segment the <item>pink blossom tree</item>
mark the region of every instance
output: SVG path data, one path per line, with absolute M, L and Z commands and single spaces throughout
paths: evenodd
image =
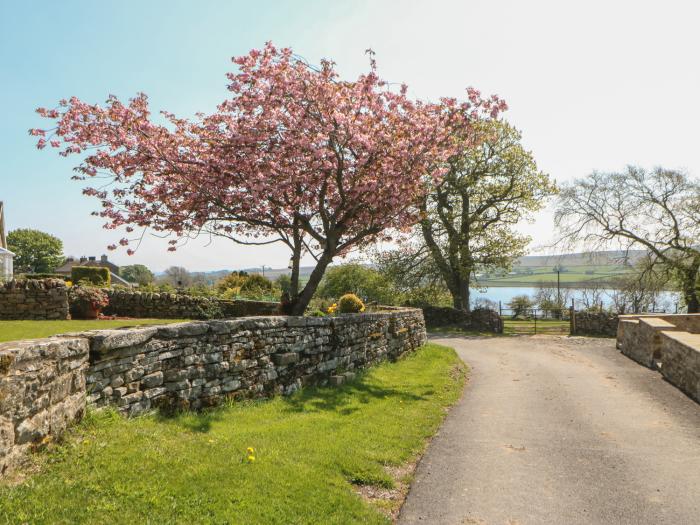
M 118 244 L 125 247 L 140 241 L 147 229 L 173 235 L 170 251 L 189 237 L 205 233 L 223 236 L 244 244 L 286 243 L 292 252 L 292 292 L 287 311 L 298 316 L 304 312 L 331 260 L 415 224 L 419 217 L 418 204 L 432 182 L 443 174 L 445 162 L 455 148 L 454 131 L 464 132 L 475 118 L 496 116 L 506 105 L 496 97 L 483 99 L 472 89 L 466 102 L 445 98 L 436 104 L 413 101 L 406 96 L 406 86 L 394 90 L 377 76 L 371 52 L 371 71 L 350 82 L 339 79 L 332 62 L 324 60 L 317 69 L 294 55 L 290 49 L 279 49 L 269 43 L 264 48 L 233 59 L 239 71 L 228 74 L 231 97 L 219 105 L 216 112 L 187 121 L 164 111 L 165 125 L 155 123 L 151 117 L 146 95 L 140 94 L 125 104 L 110 95 L 104 108 L 75 99 L 62 100 L 56 109 L 39 108 L 37 113 L 56 122 L 55 128 L 30 130 L 38 139 L 37 147 L 58 147 L 61 155 L 84 154 L 74 179 L 104 179 L 104 184 L 84 188 L 84 193 L 100 199 L 106 229 L 125 228 L 135 238 L 122 238 Z M 309 253 L 317 263 L 306 285 L 299 291 L 299 267 L 302 256 Z

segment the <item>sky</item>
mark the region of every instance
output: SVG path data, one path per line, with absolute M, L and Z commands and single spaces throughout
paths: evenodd
M 375 50 L 380 76 L 392 82 L 407 82 L 412 97 L 434 100 L 441 96 L 464 97 L 467 85 L 503 97 L 511 108 L 503 116 L 523 133 L 523 141 L 541 168 L 561 184 L 597 171 L 621 170 L 627 164 L 676 168 L 700 177 L 700 151 L 697 128 L 700 117 L 700 31 L 696 31 L 700 8 L 690 1 L 590 0 L 585 1 L 329 0 L 264 1 L 78 1 L 0 0 L 0 200 L 5 201 L 7 229 L 35 228 L 62 238 L 66 255 L 101 255 L 121 235 L 102 229 L 102 220 L 89 214 L 99 203 L 81 194 L 81 183 L 70 180 L 77 157 L 62 158 L 49 148 L 40 152 L 26 130 L 45 124 L 33 111 L 74 95 L 90 103 L 103 102 L 110 93 L 126 99 L 141 91 L 148 94 L 153 111 L 164 109 L 188 118 L 198 111 L 209 112 L 227 96 L 225 73 L 234 70 L 230 58 L 263 46 L 266 41 L 289 47 L 315 64 L 322 58 L 333 58 L 342 77 L 352 78 L 367 70 L 366 48 Z M 109 255 L 118 264 L 145 264 L 157 272 L 175 264 L 196 271 L 260 266 L 285 267 L 290 255 L 283 245 L 256 247 L 236 245 L 224 239 L 197 239 L 172 254 L 163 239 L 148 236 L 131 258 L 122 250 Z M 546 253 L 553 237 L 552 215 L 549 207 L 519 229 L 532 236 L 531 253 Z

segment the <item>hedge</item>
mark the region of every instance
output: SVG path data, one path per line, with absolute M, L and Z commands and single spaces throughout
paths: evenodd
M 31 274 L 23 274 L 19 276 L 20 278 L 37 280 L 44 279 L 60 279 L 65 281 L 69 279 L 68 275 L 53 273 L 33 273 Z
M 110 286 L 111 282 L 110 272 L 108 268 L 89 266 L 73 266 L 71 270 L 71 277 L 74 284 L 77 284 L 81 281 L 88 281 L 94 285 L 103 286 Z

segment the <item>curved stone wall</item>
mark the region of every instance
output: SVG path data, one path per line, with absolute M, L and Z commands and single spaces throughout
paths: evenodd
M 135 415 L 151 408 L 198 408 L 215 405 L 228 398 L 247 398 L 289 394 L 306 385 L 322 384 L 339 385 L 372 364 L 396 358 L 422 345 L 426 339 L 423 315 L 420 309 L 394 309 L 384 312 L 319 318 L 275 316 L 189 322 L 167 325 L 87 332 L 36 340 L 0 343 L 0 474 L 20 461 L 26 452 L 57 436 L 72 422 L 80 418 L 87 406 L 99 407 L 114 406 L 124 414 Z

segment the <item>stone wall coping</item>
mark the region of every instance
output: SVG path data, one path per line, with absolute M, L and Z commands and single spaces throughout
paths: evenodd
M 6 290 L 22 289 L 24 290 L 39 289 L 67 288 L 65 281 L 61 279 L 51 278 L 46 279 L 13 279 L 4 283 L 0 283 L 0 286 Z
M 695 334 L 687 332 L 681 331 L 661 331 L 661 334 L 682 344 L 689 347 L 696 352 L 700 352 L 700 334 Z
M 666 320 L 671 319 L 700 319 L 700 313 L 696 314 L 683 314 L 647 313 L 645 314 L 620 314 L 619 316 L 620 320 L 633 320 L 645 318 L 657 318 Z
M 654 317 L 646 317 L 638 320 L 641 323 L 649 326 L 655 328 L 674 328 L 676 326 L 666 320 L 660 318 Z

